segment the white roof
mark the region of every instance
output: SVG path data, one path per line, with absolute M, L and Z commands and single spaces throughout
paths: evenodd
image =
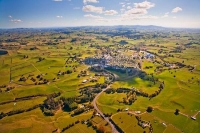
M 86 80 L 81 81 L 84 83 L 88 81 Z
M 129 108 L 124 109 L 127 110 L 129 110 Z

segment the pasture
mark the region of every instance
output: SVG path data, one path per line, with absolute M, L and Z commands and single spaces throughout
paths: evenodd
M 124 61 L 124 56 L 134 57 L 132 66 L 138 68 L 141 61 L 141 71 L 159 81 L 155 82 L 143 78 L 137 73 L 132 77 L 125 73 L 109 70 L 112 73 L 118 76 L 117 81 L 112 81 L 110 87 L 116 90 L 120 88 L 136 89 L 149 95 L 158 91 L 162 82 L 164 87 L 159 94 L 151 98 L 142 96 L 137 93 L 136 100 L 131 104 L 125 104 L 121 102 L 127 98 L 128 92 L 118 93 L 117 92 L 108 94 L 104 92 L 99 96 L 96 102 L 99 109 L 105 114 L 112 114 L 111 118 L 125 133 L 150 131 L 137 125 L 137 120 L 133 114 L 127 114 L 127 112 L 118 112 L 119 108 L 123 110 L 128 108 L 130 112 L 141 111 L 141 120 L 150 121 L 153 128 L 153 132 L 158 133 L 178 132 L 196 133 L 200 133 L 200 114 L 196 115 L 196 120 L 192 120 L 190 117 L 195 115 L 200 109 L 200 47 L 199 43 L 194 43 L 199 41 L 199 35 L 195 33 L 188 34 L 184 32 L 174 31 L 174 33 L 163 31 L 156 31 L 158 32 L 142 30 L 138 32 L 134 31 L 132 35 L 136 33 L 142 35 L 142 37 L 129 37 L 117 35 L 115 30 L 99 30 L 102 32 L 91 30 L 86 30 L 81 28 L 78 30 L 70 29 L 68 33 L 55 31 L 39 31 L 35 33 L 27 32 L 28 36 L 23 32 L 19 34 L 14 32 L 9 35 L 5 34 L 0 35 L 0 39 L 4 41 L 8 39 L 17 38 L 14 42 L 3 42 L 2 45 L 9 53 L 5 55 L 0 55 L 0 103 L 9 102 L 0 105 L 0 113 L 5 113 L 22 109 L 25 110 L 37 105 L 42 104 L 47 100 L 48 95 L 60 92 L 59 96 L 52 99 L 57 100 L 62 97 L 67 98 L 84 98 L 91 95 L 94 98 L 96 94 L 90 94 L 86 87 L 85 94 L 81 94 L 80 88 L 91 86 L 96 86 L 92 89 L 103 89 L 98 84 L 107 84 L 106 77 L 101 72 L 89 71 L 92 63 L 88 65 L 84 64 L 84 59 L 88 57 L 92 58 L 108 56 L 121 58 L 114 61 L 126 69 L 128 62 Z M 111 128 L 104 119 L 98 116 L 93 116 L 93 109 L 85 111 L 81 114 L 73 116 L 73 111 L 68 111 L 62 110 L 60 106 L 53 116 L 46 116 L 39 107 L 33 110 L 10 116 L 6 116 L 0 120 L 0 132 L 4 133 L 7 132 L 60 132 L 64 128 L 77 121 L 84 121 L 91 120 L 92 124 L 102 129 L 106 132 L 111 132 Z M 91 133 L 96 132 L 93 127 L 81 122 L 64 131 L 65 133 L 81 133 L 86 132 Z M 155 55 L 155 59 L 144 58 L 143 49 Z M 15 99 L 33 96 L 42 95 L 31 99 L 15 101 Z M 153 109 L 152 113 L 147 113 L 146 110 L 150 105 Z M 175 109 L 179 109 L 179 115 L 174 115 Z M 179 38 L 174 36 L 175 33 L 180 34 Z M 91 104 L 92 100 L 85 103 L 86 104 Z M 152 36 L 159 33 L 157 37 Z M 11 44 L 15 42 L 15 47 Z M 95 78 L 95 82 L 90 80 Z M 77 104 L 79 107 L 83 104 Z M 161 35 L 167 36 L 162 38 Z M 193 37 L 193 40 L 188 40 Z M 125 31 L 118 31 L 120 33 Z M 183 68 L 180 64 L 184 65 Z

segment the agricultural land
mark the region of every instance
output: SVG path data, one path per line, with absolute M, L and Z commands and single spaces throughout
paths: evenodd
M 91 27 L 87 27 L 47 28 L 30 28 L 0 29 L 0 133 L 23 133 L 27 132 L 34 133 L 105 133 L 170 133 L 200 133 L 200 29 L 183 29 L 167 28 L 155 26 L 103 26 Z

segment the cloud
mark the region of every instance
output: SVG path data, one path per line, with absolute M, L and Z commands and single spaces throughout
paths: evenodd
M 99 1 L 95 0 L 83 0 L 84 5 L 85 4 L 90 3 L 99 3 Z
M 166 13 L 161 17 L 164 18 L 169 16 L 169 12 Z
M 147 10 L 143 9 L 142 9 L 135 8 L 131 9 L 125 12 L 126 15 L 140 15 L 147 14 Z
M 16 23 L 21 22 L 23 22 L 19 19 L 11 19 L 10 22 Z
M 131 6 L 128 6 L 127 9 L 131 9 Z
M 176 13 L 183 10 L 181 9 L 183 8 L 177 7 L 173 9 L 172 12 L 172 13 Z
M 52 0 L 56 2 L 61 2 L 63 0 Z
M 178 17 L 174 16 L 172 18 L 176 19 Z
M 107 10 L 103 13 L 106 15 L 113 15 L 118 14 L 118 12 L 114 10 Z
M 144 15 L 148 13 L 148 12 L 147 10 L 155 6 L 155 4 L 147 1 L 143 1 L 145 2 L 138 3 L 134 3 L 134 7 L 128 6 L 127 7 L 128 10 L 124 12 L 125 13 L 121 15 L 123 19 L 125 17 L 127 19 L 132 18 L 137 19 L 141 19 L 143 17 L 144 19 Z M 149 17 L 145 16 L 145 18 L 155 18 L 157 17 L 147 16 Z M 121 10 L 122 12 L 125 10 Z
M 148 15 L 148 9 L 149 9 L 155 6 L 155 4 L 147 1 L 143 1 L 145 2 L 138 3 L 134 3 L 134 5 L 133 7 L 130 5 L 126 3 L 118 3 L 123 7 L 120 9 L 121 15 L 115 15 L 118 17 L 114 19 L 110 18 L 105 18 L 100 16 L 96 16 L 91 14 L 84 15 L 84 17 L 89 18 L 95 19 L 93 20 L 96 22 L 117 22 L 137 20 L 146 19 L 156 19 L 160 18 L 158 16 Z M 90 12 L 102 14 L 107 15 L 114 15 L 119 13 L 115 10 L 104 10 L 104 7 L 97 7 L 90 5 L 86 5 L 81 9 L 85 12 Z M 165 13 L 165 15 L 168 15 L 170 13 Z
M 134 7 L 136 8 L 143 9 L 149 9 L 155 6 L 155 4 L 147 1 L 143 1 L 145 2 L 138 3 L 134 3 Z
M 91 14 L 88 14 L 84 15 L 84 17 L 96 19 L 103 19 L 103 17 L 97 16 Z
M 10 15 L 7 17 L 12 18 L 12 16 Z
M 97 7 L 90 5 L 85 5 L 87 6 L 83 6 L 82 10 L 85 12 L 92 12 L 101 14 L 103 11 L 103 7 Z
M 58 18 L 63 18 L 63 16 L 55 16 Z

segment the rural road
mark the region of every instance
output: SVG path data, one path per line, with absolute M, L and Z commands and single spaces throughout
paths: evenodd
M 97 94 L 93 101 L 94 106 L 94 110 L 95 108 L 96 110 L 103 118 L 105 120 L 109 123 L 112 129 L 112 133 L 119 133 L 113 124 L 109 121 L 108 117 L 105 117 L 102 112 L 101 112 L 97 106 L 96 101 L 99 96 L 107 89 L 111 86 L 109 85 L 110 86 L 106 86 L 108 87 L 104 89 L 98 94 Z

